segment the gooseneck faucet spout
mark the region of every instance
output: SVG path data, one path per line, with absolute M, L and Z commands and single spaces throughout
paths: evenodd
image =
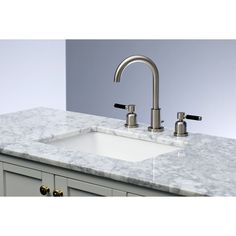
M 120 82 L 121 77 L 122 73 L 127 66 L 131 64 L 136 62 L 140 62 L 144 63 L 148 65 L 152 72 L 153 82 L 153 106 L 151 110 L 151 126 L 147 128 L 149 129 L 147 130 L 155 132 L 160 132 L 164 130 L 164 129 L 161 125 L 160 113 L 159 102 L 159 73 L 157 67 L 153 61 L 149 58 L 141 55 L 135 55 L 127 58 L 122 61 L 117 68 L 114 77 L 114 82 Z

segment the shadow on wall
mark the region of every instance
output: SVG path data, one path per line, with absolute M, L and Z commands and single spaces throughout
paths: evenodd
M 236 40 L 66 40 L 66 49 L 67 89 L 67 110 L 123 119 L 125 119 L 125 111 L 114 109 L 112 104 L 117 103 L 129 104 L 133 103 L 137 105 L 138 122 L 150 123 L 150 109 L 152 105 L 152 81 L 150 69 L 146 65 L 139 63 L 132 64 L 124 72 L 121 79 L 121 83 L 117 84 L 113 84 L 113 77 L 117 66 L 123 59 L 131 55 L 140 54 L 150 57 L 156 64 L 159 70 L 160 76 L 160 106 L 162 109 L 162 117 L 165 127 L 173 130 L 177 111 L 184 111 L 189 114 L 203 115 L 203 121 L 197 122 L 188 121 L 188 128 L 189 132 L 196 132 L 228 137 L 236 138 L 236 128 L 235 124 L 236 116 L 236 111 L 235 107 L 236 95 L 235 91 L 236 85 Z

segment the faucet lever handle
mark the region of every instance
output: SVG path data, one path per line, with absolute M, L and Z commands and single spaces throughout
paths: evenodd
M 122 104 L 115 103 L 114 106 L 116 108 L 122 109 L 126 109 L 126 105 Z
M 115 103 L 114 106 L 115 108 L 124 109 L 128 110 L 128 112 L 133 113 L 135 112 L 135 105 L 131 104 L 127 105 Z
M 131 104 L 128 105 L 120 104 L 115 103 L 114 106 L 116 108 L 128 110 L 128 112 L 126 116 L 126 122 L 125 127 L 130 128 L 134 128 L 138 127 L 137 120 L 137 114 L 135 112 L 135 105 Z
M 185 115 L 185 113 L 183 112 L 178 112 L 177 115 L 177 119 L 178 119 L 175 123 L 175 129 L 174 136 L 179 137 L 184 137 L 188 136 L 187 128 L 187 124 L 184 120 L 184 119 L 188 119 L 192 120 L 201 121 L 202 119 L 202 117 L 201 116 L 191 115 Z
M 188 119 L 192 120 L 201 121 L 202 119 L 202 117 L 201 116 L 191 115 L 186 115 L 185 118 Z

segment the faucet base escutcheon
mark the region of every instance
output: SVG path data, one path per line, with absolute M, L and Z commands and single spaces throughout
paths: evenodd
M 137 128 L 139 125 L 138 124 L 134 125 L 130 125 L 126 124 L 124 126 L 127 128 Z
M 148 131 L 155 132 L 160 132 L 164 131 L 164 127 L 154 128 L 150 126 L 148 127 Z
M 155 132 L 160 132 L 164 131 L 164 127 L 161 126 L 162 121 L 161 120 L 160 113 L 161 109 L 160 108 L 158 109 L 153 109 L 152 107 L 151 112 L 151 126 L 148 127 L 148 131 Z

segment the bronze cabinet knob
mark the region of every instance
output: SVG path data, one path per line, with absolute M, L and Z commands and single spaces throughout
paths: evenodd
M 44 185 L 43 184 L 40 188 L 40 192 L 42 195 L 46 195 L 50 193 L 50 188 Z
M 54 190 L 53 192 L 53 196 L 56 197 L 62 197 L 63 195 L 63 191 L 59 190 Z

